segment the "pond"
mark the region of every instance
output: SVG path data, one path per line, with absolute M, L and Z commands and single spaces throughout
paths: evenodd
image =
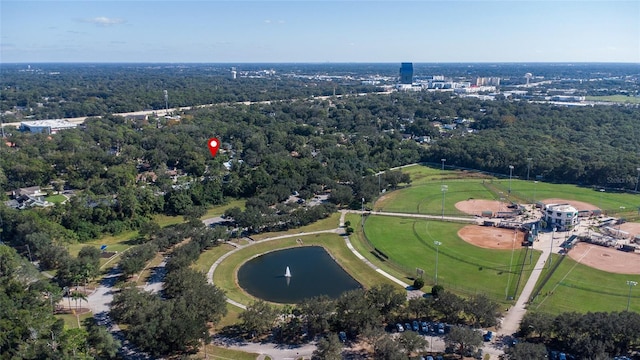
M 237 274 L 240 287 L 253 296 L 267 301 L 279 303 L 298 303 L 307 298 L 323 295 L 336 298 L 346 291 L 363 287 L 338 265 L 323 247 L 315 246 L 307 246 L 274 251 L 251 259 L 241 266 Z M 289 267 L 290 277 L 284 276 Z

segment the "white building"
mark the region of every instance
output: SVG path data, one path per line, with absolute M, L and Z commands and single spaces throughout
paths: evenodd
M 544 214 L 543 219 L 547 224 L 548 227 L 556 228 L 560 231 L 565 231 L 571 229 L 578 224 L 578 210 L 574 207 L 568 204 L 547 204 L 544 209 Z
M 28 131 L 34 133 L 39 133 L 54 134 L 61 130 L 70 129 L 78 127 L 78 124 L 71 123 L 65 120 L 59 119 L 53 120 L 45 120 L 27 121 L 21 122 L 20 129 L 22 131 Z

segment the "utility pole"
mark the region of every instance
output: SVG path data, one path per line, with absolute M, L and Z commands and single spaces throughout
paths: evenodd
M 529 181 L 529 177 L 531 164 L 532 158 L 527 158 L 528 165 L 527 168 L 527 181 Z

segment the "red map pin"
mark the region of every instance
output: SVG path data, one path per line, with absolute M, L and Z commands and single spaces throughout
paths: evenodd
M 217 153 L 220 146 L 220 143 L 218 139 L 216 138 L 210 138 L 208 142 L 208 147 L 212 156 L 215 157 Z

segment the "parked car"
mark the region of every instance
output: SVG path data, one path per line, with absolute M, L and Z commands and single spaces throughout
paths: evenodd
M 340 331 L 338 335 L 341 342 L 345 343 L 347 339 L 347 337 L 346 332 L 342 331 Z
M 429 331 L 429 327 L 427 323 L 428 322 L 423 321 L 422 323 L 421 321 L 421 331 L 424 333 L 428 333 Z
M 420 331 L 419 330 L 419 325 L 418 321 L 414 320 L 412 323 L 412 330 L 416 332 Z
M 487 333 L 485 333 L 483 337 L 485 342 L 491 341 L 493 336 L 493 333 L 491 331 L 487 331 Z
M 407 322 L 407 323 L 404 324 L 405 330 L 407 330 L 408 331 L 412 329 L 411 324 Z
M 396 325 L 396 330 L 399 332 L 404 332 L 405 330 L 402 324 L 398 323 Z
M 437 327 L 438 331 L 438 334 L 444 334 L 445 332 L 445 327 L 444 323 L 438 323 Z

